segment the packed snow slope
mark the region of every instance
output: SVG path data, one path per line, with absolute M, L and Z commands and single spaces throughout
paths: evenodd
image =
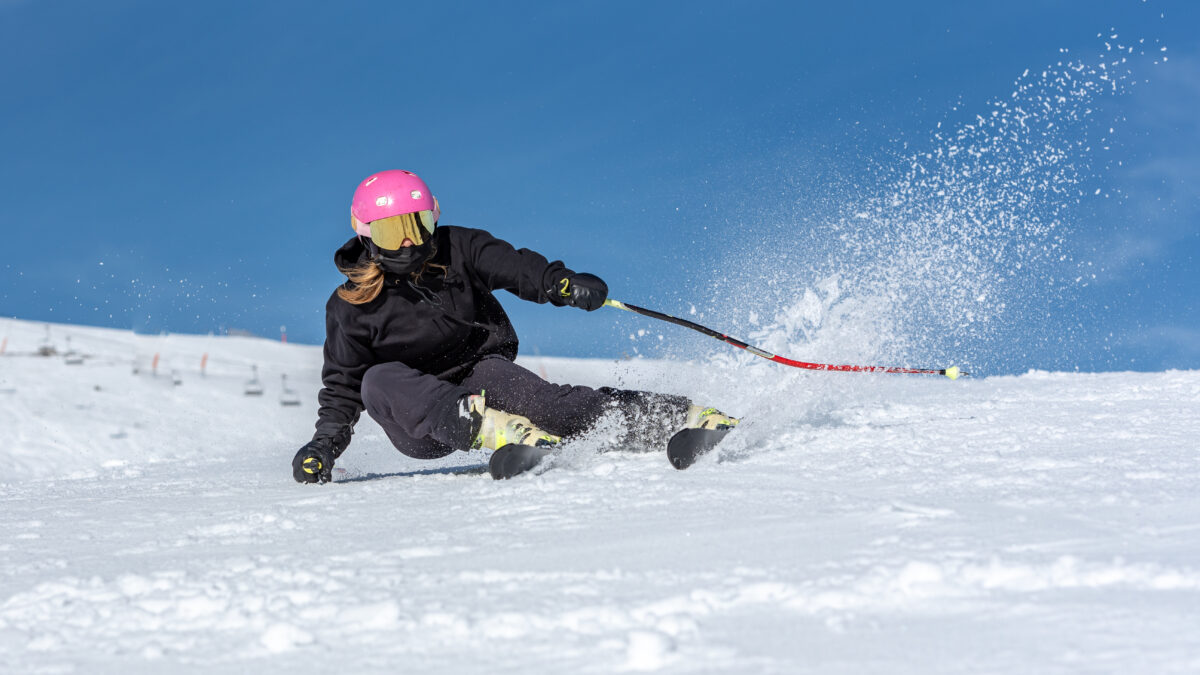
M 695 363 L 542 359 L 523 362 L 552 380 L 676 391 L 747 417 L 719 453 L 680 473 L 660 453 L 604 452 L 606 429 L 567 448 L 549 471 L 500 483 L 486 476 L 484 453 L 460 453 L 438 462 L 416 462 L 394 452 L 376 425 L 365 418 L 331 485 L 296 485 L 290 475 L 290 457 L 310 434 L 319 382 L 320 349 L 246 338 L 159 336 L 8 321 L 0 372 L 0 671 L 10 673 L 302 672 L 717 672 L 796 673 L 1195 672 L 1200 669 L 1200 372 L 1028 375 L 960 380 L 794 372 L 762 361 L 723 359 L 719 369 Z M 280 405 L 284 373 L 302 403 Z M 243 395 L 255 365 L 264 395 Z M 83 363 L 66 364 L 66 338 Z M 34 356 L 43 345 L 58 355 Z

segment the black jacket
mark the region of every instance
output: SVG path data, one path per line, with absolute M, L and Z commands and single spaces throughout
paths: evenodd
M 553 291 L 559 281 L 571 272 L 561 261 L 549 262 L 539 253 L 514 247 L 482 230 L 440 225 L 432 236 L 436 249 L 420 278 L 388 276 L 379 298 L 362 305 L 349 304 L 334 293 L 326 304 L 326 336 L 316 437 L 332 439 L 338 454 L 348 445 L 350 433 L 362 410 L 361 386 L 364 373 L 375 364 L 397 361 L 420 371 L 457 383 L 481 357 L 495 353 L 511 360 L 517 356 L 518 340 L 509 318 L 491 291 L 505 289 L 525 300 L 562 305 L 566 302 Z M 355 236 L 334 254 L 339 269 L 347 269 L 367 259 L 366 246 Z

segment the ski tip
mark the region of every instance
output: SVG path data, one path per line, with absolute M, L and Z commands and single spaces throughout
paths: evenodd
M 489 472 L 494 480 L 500 480 L 509 479 L 534 468 L 553 452 L 549 446 L 531 446 L 515 444 L 508 444 L 493 452 L 489 462 Z
M 711 451 L 724 437 L 733 428 L 717 429 L 706 429 L 688 428 L 679 431 L 668 441 L 667 456 L 672 466 L 679 470 L 684 470 L 694 464 L 699 457 Z
M 667 456 L 667 460 L 671 460 L 671 466 L 678 468 L 679 471 L 683 471 L 690 466 L 696 461 L 696 458 L 679 458 L 679 456 Z

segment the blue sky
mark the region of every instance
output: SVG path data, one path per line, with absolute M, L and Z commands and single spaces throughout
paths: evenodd
M 1073 263 L 1090 263 L 1097 276 L 1083 285 L 1022 293 L 1022 308 L 986 337 L 974 328 L 931 336 L 941 344 L 959 345 L 990 372 L 1022 372 L 1029 368 L 1102 370 L 1200 368 L 1196 225 L 1200 214 L 1200 5 L 1184 0 L 969 3 L 957 2 L 537 2 L 487 3 L 0 1 L 0 215 L 7 241 L 0 264 L 0 316 L 158 331 L 205 332 L 236 328 L 273 336 L 285 324 L 293 341 L 321 342 L 324 301 L 340 279 L 330 255 L 350 234 L 346 216 L 353 187 L 367 174 L 386 168 L 410 168 L 425 177 L 443 204 L 443 223 L 478 227 L 608 280 L 614 297 L 675 312 L 697 311 L 705 323 L 745 338 L 755 331 L 736 308 L 770 311 L 753 287 L 785 276 L 789 289 L 817 284 L 812 268 L 780 262 L 848 205 L 832 203 L 855 191 L 887 192 L 887 166 L 927 141 L 939 122 L 956 125 L 1010 94 L 1018 77 L 1072 55 L 1096 55 L 1111 31 L 1156 51 L 1132 66 L 1137 87 L 1094 105 L 1093 124 L 1113 128 L 1107 152 L 1088 155 L 1087 182 L 1103 194 L 1072 202 L 1062 224 Z M 612 310 L 587 314 L 504 299 L 528 352 L 578 356 L 708 353 L 721 348 Z M 731 277 L 751 279 L 744 298 L 712 291 Z M 629 339 L 639 327 L 665 335 L 662 342 Z M 1030 269 L 1028 287 L 1057 272 Z

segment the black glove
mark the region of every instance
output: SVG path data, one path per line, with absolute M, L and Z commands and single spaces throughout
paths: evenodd
M 608 295 L 608 288 L 604 281 L 594 275 L 587 273 L 578 273 L 563 277 L 559 282 L 556 290 L 560 297 L 564 298 L 569 305 L 589 311 L 593 311 L 602 307 Z
M 332 471 L 334 464 L 334 456 L 333 449 L 326 440 L 322 439 L 311 441 L 300 449 L 295 456 L 292 463 L 294 479 L 300 483 L 325 483 L 332 481 Z

